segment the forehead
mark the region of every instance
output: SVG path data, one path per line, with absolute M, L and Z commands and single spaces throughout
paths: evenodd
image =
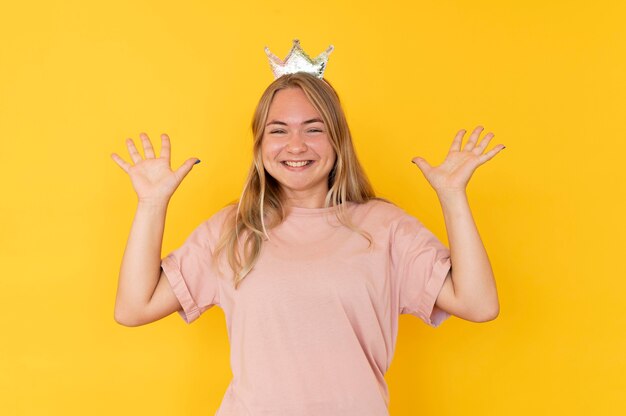
M 277 119 L 288 122 L 289 120 L 296 121 L 317 117 L 321 117 L 320 113 L 317 111 L 305 94 L 302 89 L 295 87 L 292 87 L 279 90 L 275 94 L 269 107 L 268 120 Z

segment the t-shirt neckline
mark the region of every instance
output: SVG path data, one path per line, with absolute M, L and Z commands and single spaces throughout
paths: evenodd
M 335 206 L 319 208 L 311 208 L 297 207 L 293 206 L 288 208 L 289 215 L 308 216 L 318 216 L 336 212 L 341 205 L 348 207 L 353 203 L 348 202 L 343 204 Z

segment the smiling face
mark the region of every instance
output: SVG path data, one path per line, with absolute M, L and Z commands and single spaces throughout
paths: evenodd
M 261 144 L 262 159 L 265 170 L 280 184 L 287 205 L 309 208 L 322 208 L 328 189 L 328 177 L 335 163 L 336 155 L 331 144 L 327 128 L 318 112 L 300 88 L 292 87 L 277 91 L 271 102 Z

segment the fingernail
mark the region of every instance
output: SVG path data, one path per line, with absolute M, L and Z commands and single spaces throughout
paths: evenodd
M 200 162 L 199 158 L 194 164 L 194 165 L 200 163 Z

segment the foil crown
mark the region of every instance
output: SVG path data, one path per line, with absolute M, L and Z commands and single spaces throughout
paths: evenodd
M 300 72 L 306 72 L 314 75 L 322 80 L 324 71 L 326 67 L 329 55 L 335 47 L 331 44 L 328 49 L 318 55 L 315 59 L 311 59 L 300 46 L 299 40 L 295 38 L 291 49 L 284 61 L 279 58 L 271 52 L 266 45 L 265 50 L 268 57 L 275 80 L 285 74 Z

